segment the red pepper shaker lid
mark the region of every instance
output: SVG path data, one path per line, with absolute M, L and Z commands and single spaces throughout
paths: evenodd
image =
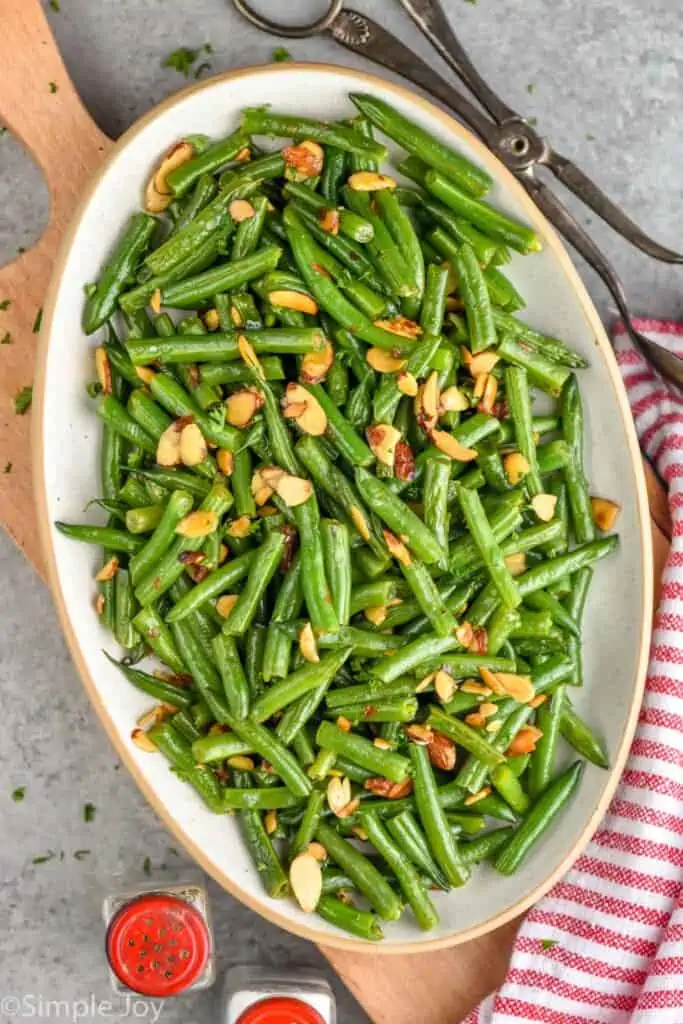
M 325 1024 L 324 1019 L 312 1006 L 297 999 L 288 997 L 277 997 L 264 999 L 253 1005 L 240 1016 L 237 1024 Z
M 139 994 L 160 998 L 177 995 L 193 985 L 204 971 L 210 954 L 210 935 L 203 917 L 194 907 L 181 898 L 153 892 L 134 899 L 121 908 L 112 919 L 107 933 L 106 946 L 107 956 L 112 969 L 121 982 Z

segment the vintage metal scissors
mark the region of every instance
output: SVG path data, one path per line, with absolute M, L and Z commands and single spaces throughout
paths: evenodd
M 400 4 L 443 59 L 472 93 L 480 107 L 452 85 L 399 40 L 366 15 L 344 7 L 344 0 L 331 0 L 327 12 L 315 21 L 303 26 L 288 26 L 261 16 L 249 6 L 248 0 L 232 0 L 238 11 L 260 29 L 285 38 L 302 38 L 326 32 L 338 43 L 411 81 L 437 98 L 478 134 L 488 147 L 518 179 L 543 213 L 599 275 L 611 293 L 632 339 L 662 374 L 679 386 L 683 386 L 683 360 L 638 332 L 633 325 L 623 286 L 613 266 L 557 196 L 536 174 L 536 167 L 544 167 L 623 237 L 652 258 L 669 263 L 683 264 L 683 255 L 661 245 L 646 234 L 575 164 L 552 148 L 530 123 L 504 103 L 479 74 L 453 31 L 438 0 L 399 0 Z

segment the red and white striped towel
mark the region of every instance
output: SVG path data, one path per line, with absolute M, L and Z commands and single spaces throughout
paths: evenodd
M 508 974 L 502 987 L 471 1013 L 464 1024 L 518 1024 L 525 1022 L 555 1024 L 683 1024 L 683 397 L 651 368 L 632 345 L 622 329 L 616 332 L 617 357 L 627 390 L 641 446 L 668 485 L 673 528 L 672 546 L 663 577 L 644 699 L 637 730 L 620 786 L 599 831 L 571 871 L 529 912 L 516 939 Z M 641 319 L 637 329 L 683 355 L 683 324 Z

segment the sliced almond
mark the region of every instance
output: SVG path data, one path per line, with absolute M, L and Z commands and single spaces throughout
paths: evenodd
M 169 194 L 163 194 L 158 192 L 155 186 L 153 177 L 148 183 L 145 193 L 145 210 L 150 213 L 160 213 L 166 210 L 171 204 L 173 200 L 173 196 Z
M 410 741 L 420 745 L 427 745 L 433 740 L 433 731 L 429 726 L 415 723 L 404 727 L 405 734 Z
M 352 727 L 352 724 L 349 719 L 344 716 L 340 716 L 336 720 L 336 724 L 338 728 L 347 733 L 351 731 Z
M 395 355 L 390 351 L 376 347 L 370 347 L 366 353 L 366 360 L 371 367 L 378 372 L 383 373 L 393 373 L 401 370 L 405 367 L 407 360 L 401 357 Z
M 499 707 L 495 704 L 490 702 L 482 702 L 479 706 L 478 711 L 481 716 L 485 719 L 489 718 L 497 713 Z
M 118 557 L 113 555 L 95 575 L 95 580 L 99 582 L 105 582 L 113 579 L 118 573 L 120 563 Z
M 238 349 L 241 357 L 245 364 L 256 370 L 259 376 L 263 379 L 263 370 L 253 347 L 243 334 L 238 337 Z
M 303 853 L 295 857 L 290 866 L 289 873 L 289 879 L 293 894 L 303 912 L 311 913 L 315 910 L 321 897 L 323 880 L 320 862 L 308 853 Z
M 391 424 L 376 424 L 367 428 L 366 433 L 368 445 L 379 462 L 393 469 L 397 443 L 402 439 L 401 432 Z
M 230 203 L 228 208 L 230 215 L 235 223 L 241 223 L 252 218 L 255 212 L 254 208 L 248 200 L 244 199 L 235 199 Z
M 231 613 L 236 604 L 239 599 L 239 595 L 235 594 L 224 594 L 217 599 L 215 607 L 218 613 L 222 618 L 227 619 Z
M 341 811 L 351 802 L 351 783 L 347 776 L 331 778 L 327 786 L 326 794 L 328 805 L 334 814 L 338 816 Z
M 415 321 L 403 316 L 397 316 L 389 320 L 385 320 L 379 319 L 373 322 L 375 326 L 388 332 L 405 338 L 414 339 L 418 337 L 422 334 L 422 329 Z
M 514 738 L 505 752 L 505 757 L 511 757 L 533 753 L 536 748 L 537 741 L 541 739 L 543 735 L 542 731 L 532 725 L 527 725 L 522 727 Z
M 514 674 L 498 672 L 496 676 L 504 694 L 512 698 L 520 703 L 529 703 L 535 697 L 535 691 L 530 677 Z
M 608 532 L 614 528 L 621 512 L 621 507 L 616 503 L 608 499 L 597 497 L 591 497 L 591 503 L 592 517 L 595 524 L 601 532 Z
M 251 533 L 252 527 L 251 519 L 247 516 L 241 516 L 231 522 L 227 530 L 228 536 L 238 539 L 242 539 L 246 537 Z
M 217 309 L 211 308 L 203 314 L 202 319 L 207 329 L 212 332 L 218 330 L 220 326 L 220 317 Z
M 215 511 L 200 509 L 190 513 L 181 520 L 176 527 L 175 532 L 181 536 L 191 539 L 198 539 L 210 535 L 217 529 L 219 520 Z
M 271 482 L 272 478 L 264 474 L 264 469 L 267 470 L 271 467 L 262 467 L 253 473 L 251 483 L 251 492 L 257 505 L 262 506 L 269 500 L 273 493 L 274 487 Z
M 368 622 L 376 626 L 380 626 L 387 618 L 388 611 L 386 606 L 381 605 L 379 606 L 370 606 L 365 608 L 363 613 Z
M 465 798 L 463 802 L 465 806 L 472 806 L 491 795 L 491 787 L 484 787 L 476 793 L 472 794 Z
M 474 680 L 467 680 L 461 684 L 460 689 L 463 693 L 479 696 L 487 697 L 496 692 L 490 687 L 479 683 Z
M 312 436 L 322 436 L 327 429 L 328 422 L 326 414 L 315 396 L 306 390 L 302 385 L 292 382 L 287 385 L 283 401 L 283 413 L 286 418 L 293 418 L 303 432 Z M 296 410 L 296 415 L 288 416 L 288 410 Z M 299 411 L 302 405 L 304 411 Z
M 384 750 L 388 750 L 392 749 L 392 743 L 382 737 L 377 736 L 373 740 L 373 744 L 377 749 Z
M 403 370 L 398 373 L 397 380 L 397 388 L 401 393 L 410 397 L 415 397 L 418 392 L 418 384 L 416 379 L 412 373 Z
M 152 309 L 155 314 L 159 315 L 161 311 L 162 297 L 161 290 L 158 288 L 153 291 L 153 292 L 150 298 L 150 305 Z
M 323 277 L 327 279 L 331 279 L 331 275 L 329 271 L 319 263 L 313 263 L 312 268 L 316 274 Z
M 187 141 L 178 142 L 170 149 L 162 160 L 154 176 L 154 188 L 163 195 L 173 195 L 172 188 L 168 185 L 167 178 L 170 173 L 192 159 L 194 154 L 194 147 Z
M 251 150 L 248 146 L 244 146 L 238 153 L 235 158 L 235 163 L 246 163 L 251 161 Z
M 172 467 L 180 464 L 181 459 L 180 450 L 180 433 L 175 422 L 164 430 L 159 439 L 156 452 L 156 461 L 158 465 L 165 467 Z
M 467 397 L 463 391 L 456 386 L 452 386 L 442 391 L 439 397 L 439 408 L 442 413 L 451 412 L 461 412 L 466 411 L 471 407 Z
M 102 394 L 110 394 L 112 390 L 112 376 L 111 367 L 108 355 L 104 347 L 98 346 L 95 351 L 95 364 L 98 381 L 100 385 Z
M 388 189 L 394 189 L 398 186 L 396 180 L 386 175 L 373 171 L 359 171 L 352 174 L 348 180 L 348 184 L 352 190 L 360 192 L 371 192 Z
M 301 654 L 307 662 L 316 663 L 320 661 L 316 639 L 310 622 L 307 622 L 303 627 L 299 633 L 298 641 Z
M 455 682 L 451 675 L 441 668 L 436 674 L 434 681 L 434 686 L 436 694 L 443 703 L 447 703 L 452 699 L 455 692 L 456 686 Z
M 488 635 L 487 630 L 483 627 L 474 627 L 472 639 L 468 647 L 468 651 L 474 654 L 485 654 L 488 649 Z
M 495 720 L 487 721 L 485 727 L 485 732 L 492 734 L 499 732 L 503 724 L 501 720 L 497 719 Z
M 412 557 L 406 545 L 401 541 L 392 533 L 384 528 L 383 535 L 386 543 L 391 555 L 397 559 L 402 564 L 408 566 L 412 564 Z
M 305 852 L 316 859 L 318 861 L 322 863 L 326 861 L 328 857 L 325 847 L 320 843 L 316 841 L 312 841 L 306 848 Z
M 415 693 L 420 693 L 426 690 L 435 682 L 436 672 L 432 672 L 427 675 L 420 680 L 415 688 Z
M 404 782 L 396 783 L 384 777 L 368 778 L 364 783 L 364 789 L 380 797 L 388 799 L 398 799 L 411 794 L 413 785 L 412 779 L 408 777 Z
M 542 493 L 534 496 L 531 501 L 532 507 L 538 519 L 544 522 L 548 522 L 553 519 L 558 499 L 556 495 L 546 493 Z
M 244 755 L 236 755 L 227 759 L 227 763 L 230 767 L 241 771 L 250 772 L 254 771 L 255 766 L 254 762 L 251 758 Z
M 422 409 L 426 418 L 434 425 L 438 415 L 439 409 L 439 390 L 438 373 L 433 371 L 426 380 L 422 396 Z
M 149 386 L 156 375 L 154 370 L 148 367 L 136 366 L 135 370 L 137 377 L 145 383 L 145 385 Z
M 219 545 L 218 560 L 218 565 L 222 565 L 228 558 L 229 554 L 229 550 L 226 544 L 222 543 Z
M 475 729 L 481 729 L 485 724 L 485 720 L 479 712 L 474 712 L 465 716 L 464 720 L 466 724 Z
M 131 740 L 138 748 L 146 752 L 156 752 L 157 748 L 147 733 L 141 728 L 134 728 L 131 734 Z
M 277 813 L 275 810 L 271 809 L 264 815 L 264 825 L 267 835 L 273 835 L 277 830 L 278 824 Z
M 190 467 L 198 466 L 206 459 L 208 452 L 207 445 L 200 429 L 196 423 L 191 423 L 182 428 L 180 435 L 180 457 L 181 461 L 185 466 Z
M 478 375 L 474 378 L 475 382 L 473 393 L 473 398 L 477 400 L 481 399 L 483 395 L 489 375 L 484 373 Z
M 318 218 L 321 228 L 326 232 L 334 236 L 339 234 L 341 220 L 339 211 L 335 209 L 328 209 L 322 208 L 319 213 Z
M 428 746 L 428 753 L 431 764 L 436 768 L 443 771 L 451 771 L 455 768 L 456 762 L 456 745 L 451 739 L 438 731 L 434 731 L 432 739 Z
M 326 377 L 334 362 L 334 350 L 332 345 L 328 340 L 323 347 L 305 354 L 301 362 L 300 373 L 302 380 L 309 384 L 316 384 L 322 382 Z
M 369 524 L 365 516 L 365 515 L 359 507 L 354 505 L 349 510 L 350 517 L 355 527 L 362 539 L 366 541 L 370 539 L 371 534 Z
M 358 809 L 360 805 L 360 798 L 356 797 L 349 802 L 337 815 L 341 819 L 345 819 L 352 816 Z
M 244 327 L 244 320 L 241 311 L 235 306 L 231 304 L 230 311 L 230 318 L 235 327 Z
M 481 375 L 490 373 L 500 360 L 500 356 L 495 352 L 487 350 L 471 357 L 467 364 L 469 372 L 474 380 Z
M 106 600 L 104 594 L 101 593 L 96 596 L 94 604 L 95 610 L 97 615 L 101 617 L 104 614 L 106 606 Z
M 152 726 L 160 723 L 177 711 L 176 707 L 166 703 L 160 703 L 143 713 L 137 720 L 137 725 L 142 729 L 146 729 Z
M 368 834 L 366 829 L 362 826 L 353 826 L 351 830 L 353 834 L 357 838 L 361 841 L 368 841 Z
M 457 628 L 455 634 L 458 641 L 464 648 L 469 648 L 474 637 L 474 629 L 469 621 L 463 621 Z
M 268 298 L 272 305 L 313 315 L 316 315 L 318 311 L 318 305 L 312 297 L 304 293 L 292 290 L 276 290 L 268 293 Z
M 283 473 L 277 482 L 274 487 L 275 491 L 288 507 L 295 507 L 304 503 L 311 497 L 314 492 L 313 486 L 310 480 L 288 474 Z
M 505 557 L 505 565 L 512 576 L 517 576 L 526 572 L 527 564 L 526 554 L 523 552 L 519 552 Z
M 493 415 L 495 405 L 498 392 L 498 379 L 493 375 L 489 373 L 486 377 L 485 383 L 481 399 L 477 407 L 479 412 L 488 415 Z
M 226 476 L 231 476 L 234 469 L 234 457 L 232 452 L 226 449 L 219 449 L 216 455 L 216 463 L 219 470 L 222 473 Z
M 520 452 L 513 452 L 506 455 L 503 460 L 503 464 L 506 475 L 509 482 L 512 486 L 516 486 L 530 471 L 530 466 L 528 461 L 524 455 Z
M 250 388 L 246 388 L 236 392 L 229 396 L 225 403 L 226 409 L 226 418 L 229 424 L 240 429 L 244 429 L 250 425 L 255 415 L 265 402 L 260 392 Z
M 449 433 L 445 431 L 435 429 L 430 432 L 430 441 L 441 451 L 454 461 L 463 462 L 469 462 L 475 460 L 478 456 L 476 449 L 466 447 L 461 444 Z
M 533 700 L 529 702 L 530 707 L 536 709 L 545 703 L 548 699 L 548 694 L 538 694 Z
M 286 170 L 290 172 L 287 176 L 291 179 L 300 180 L 315 177 L 321 174 L 324 166 L 324 150 L 318 143 L 312 140 L 304 140 L 300 145 L 285 147 L 282 151 L 282 156 L 285 162 Z

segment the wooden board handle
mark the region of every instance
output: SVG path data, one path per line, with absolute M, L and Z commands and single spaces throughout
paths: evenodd
M 0 122 L 28 147 L 44 173 L 52 203 L 48 227 L 33 248 L 0 269 L 0 301 L 9 300 L 8 308 L 0 312 L 0 339 L 10 339 L 0 349 L 0 517 L 13 539 L 36 562 L 41 558 L 33 507 L 29 438 L 30 414 L 16 415 L 13 398 L 22 387 L 32 385 L 37 336 L 32 329 L 50 280 L 58 245 L 86 183 L 103 160 L 111 144 L 88 115 L 68 75 L 52 35 L 39 0 L 0 0 L 0 66 L 3 70 L 0 92 Z M 50 81 L 56 85 L 56 92 L 50 90 Z

